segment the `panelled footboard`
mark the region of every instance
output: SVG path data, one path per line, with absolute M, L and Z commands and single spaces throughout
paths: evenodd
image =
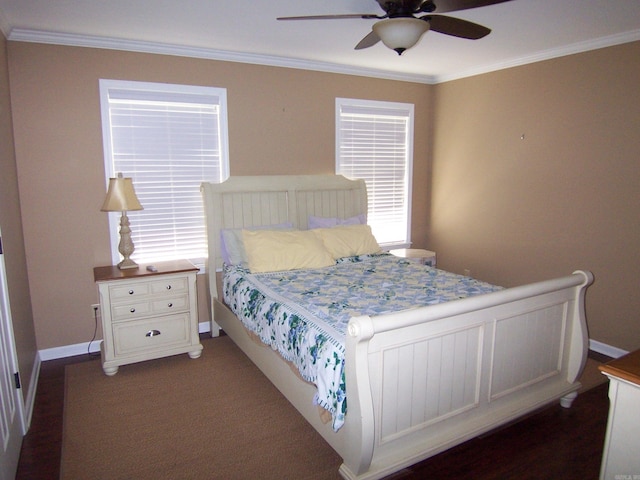
M 379 478 L 429 457 L 558 399 L 572 400 L 580 384 L 576 381 L 587 359 L 587 332 L 584 314 L 584 291 L 593 279 L 589 272 L 577 272 L 571 276 L 453 302 L 376 317 L 358 317 L 351 320 L 347 337 L 346 369 L 348 394 L 347 436 L 350 440 L 342 453 L 344 463 L 339 471 L 346 478 Z

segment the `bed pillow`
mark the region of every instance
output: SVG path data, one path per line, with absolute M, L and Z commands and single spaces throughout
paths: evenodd
M 240 265 L 247 262 L 247 256 L 243 245 L 242 232 L 243 229 L 238 228 L 236 229 L 223 229 L 220 233 L 220 242 L 221 256 L 225 264 L 230 265 Z M 248 230 L 289 230 L 293 229 L 293 225 L 289 221 L 281 224 L 249 227 L 245 228 Z
M 378 253 L 382 250 L 372 233 L 369 225 L 346 225 L 329 228 L 324 228 L 311 230 L 321 239 L 326 249 L 330 252 L 334 259 L 359 255 Z
M 328 228 L 340 225 L 347 225 L 366 224 L 366 216 L 364 213 L 359 215 L 355 216 L 344 219 L 333 217 L 327 217 L 309 216 L 308 223 L 308 229 L 324 228 Z
M 303 231 L 293 230 L 289 231 L 261 230 L 243 230 L 242 235 L 250 272 L 256 273 L 293 270 L 307 268 L 320 268 L 336 264 L 335 260 L 325 247 L 321 239 L 310 230 Z

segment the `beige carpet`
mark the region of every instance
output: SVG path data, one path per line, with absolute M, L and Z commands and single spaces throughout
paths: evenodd
M 63 445 L 61 475 L 62 480 L 91 479 L 127 480 L 166 479 L 338 479 L 339 457 L 228 338 L 205 339 L 203 356 L 194 361 L 183 355 L 125 366 L 113 377 L 104 376 L 98 360 L 68 366 L 66 370 Z M 597 369 L 598 362 L 590 359 L 581 380 L 585 391 L 607 380 Z
M 254 479 L 338 479 L 339 457 L 232 342 L 227 336 L 203 341 L 205 347 L 201 359 L 193 360 L 184 355 L 124 366 L 113 378 L 103 375 L 99 360 L 66 366 L 64 424 L 61 475 L 62 480 L 83 479 Z

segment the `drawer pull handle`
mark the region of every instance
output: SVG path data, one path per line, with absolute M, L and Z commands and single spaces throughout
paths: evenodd
M 127 292 L 131 295 L 135 294 L 134 293 L 134 290 L 132 289 Z
M 147 337 L 152 337 L 160 335 L 162 333 L 158 330 L 154 330 L 156 329 L 152 330 L 151 330 L 144 335 Z
M 169 290 L 171 290 L 172 286 L 171 285 L 167 285 L 166 289 Z
M 131 308 L 130 311 L 130 313 L 135 313 L 136 309 L 135 308 Z
M 168 305 L 169 308 L 173 307 L 173 305 L 174 304 L 170 303 Z

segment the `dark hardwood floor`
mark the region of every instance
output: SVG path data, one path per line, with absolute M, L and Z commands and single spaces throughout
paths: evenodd
M 608 412 L 607 384 L 605 383 L 578 396 L 571 409 L 565 409 L 557 405 L 550 406 L 518 422 L 465 443 L 395 474 L 390 479 L 471 479 L 475 480 L 492 479 L 551 479 L 575 479 L 586 480 L 598 478 Z M 42 364 L 30 430 L 24 438 L 16 480 L 36 480 L 58 479 L 61 453 L 63 404 L 64 394 L 64 365 L 81 361 L 99 361 L 99 357 L 85 355 L 78 357 L 49 361 Z
M 42 362 L 39 377 L 30 429 L 23 439 L 21 453 L 16 476 L 16 480 L 36 480 L 58 479 L 60 474 L 60 466 L 62 439 L 64 388 L 64 371 L 66 365 L 83 361 L 99 361 L 99 355 L 83 355 L 79 356 Z
M 396 478 L 463 479 L 521 479 L 542 480 L 572 479 L 581 480 L 598 480 L 608 412 L 607 383 L 579 395 L 570 409 L 564 409 L 558 404 L 547 408 L 516 423 L 465 443 L 410 468 L 406 475 Z

